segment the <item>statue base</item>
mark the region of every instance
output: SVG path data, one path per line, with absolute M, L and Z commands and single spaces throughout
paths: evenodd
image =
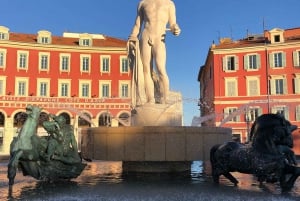
M 132 111 L 131 120 L 131 125 L 134 126 L 182 126 L 183 124 L 183 110 L 181 94 L 177 92 L 169 92 L 169 96 L 167 100 L 167 104 L 157 104 L 147 103 L 143 105 L 135 107 L 136 108 Z

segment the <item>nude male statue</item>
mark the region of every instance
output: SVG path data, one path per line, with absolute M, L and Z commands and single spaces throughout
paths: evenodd
M 153 67 L 153 63 L 155 64 L 158 75 L 158 80 L 160 88 L 160 103 L 165 104 L 166 100 L 169 90 L 169 79 L 166 70 L 166 53 L 165 40 L 166 30 L 170 30 L 174 35 L 178 36 L 181 30 L 180 29 L 176 22 L 176 11 L 174 2 L 171 0 L 141 0 L 138 6 L 137 16 L 135 22 L 132 32 L 128 40 L 139 40 L 141 58 L 143 66 L 145 87 L 146 98 L 148 103 L 155 103 L 154 90 L 154 82 L 152 77 Z M 141 32 L 143 23 L 144 27 L 142 33 Z M 170 28 L 166 28 L 167 24 L 169 24 Z

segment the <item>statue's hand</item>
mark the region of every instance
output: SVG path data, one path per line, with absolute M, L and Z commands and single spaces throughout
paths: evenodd
M 176 36 L 177 36 L 181 33 L 181 29 L 179 28 L 178 24 L 175 24 L 171 26 L 171 32 Z

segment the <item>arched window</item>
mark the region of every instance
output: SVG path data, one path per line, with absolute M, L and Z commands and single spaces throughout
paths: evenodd
M 129 116 L 130 117 L 128 113 L 122 113 L 119 117 L 119 126 L 129 126 L 130 122 Z
M 71 119 L 69 114 L 64 112 L 59 115 L 63 116 L 66 120 L 66 124 L 69 124 L 70 126 L 71 122 Z
M 98 122 L 99 126 L 109 126 L 107 127 L 111 126 L 111 115 L 108 113 L 104 113 L 100 115 Z
M 4 127 L 5 122 L 5 118 L 4 114 L 0 112 L 0 127 Z
M 15 114 L 14 119 L 14 127 L 18 127 L 18 128 L 22 127 L 25 122 L 27 118 L 27 114 L 24 112 L 19 112 Z
M 81 127 L 90 127 L 91 125 L 91 116 L 87 113 L 82 114 L 84 115 L 79 116 L 78 122 L 78 126 Z

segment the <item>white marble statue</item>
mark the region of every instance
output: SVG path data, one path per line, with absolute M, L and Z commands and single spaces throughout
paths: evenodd
M 178 36 L 181 31 L 176 21 L 176 11 L 174 2 L 171 0 L 141 0 L 138 4 L 137 15 L 133 29 L 128 41 L 129 55 L 129 60 L 134 62 L 133 71 L 133 105 L 141 105 L 145 103 L 153 103 L 157 102 L 165 104 L 169 91 L 169 79 L 166 70 L 166 54 L 165 39 L 166 31 L 171 31 L 174 35 Z M 159 88 L 159 93 L 155 92 L 155 87 Z M 157 76 L 154 76 L 154 71 L 156 72 Z M 155 101 L 158 94 L 158 101 Z M 170 28 L 166 28 L 168 24 Z

